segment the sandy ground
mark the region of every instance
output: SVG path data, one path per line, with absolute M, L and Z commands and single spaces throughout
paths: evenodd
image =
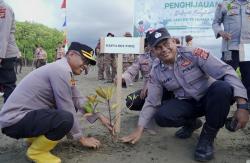
M 156 135 L 152 135 L 146 132 L 145 133 L 139 143 L 135 145 L 130 145 L 112 141 L 109 134 L 106 129 L 97 122 L 92 125 L 86 122 L 81 116 L 80 118 L 82 126 L 85 128 L 84 133 L 87 135 L 91 135 L 101 140 L 102 146 L 99 150 L 88 149 L 83 147 L 77 142 L 70 140 L 63 139 L 53 151 L 53 153 L 57 155 L 62 159 L 64 163 L 78 163 L 82 162 L 87 163 L 97 163 L 101 162 L 118 163 L 129 163 L 133 162 L 140 163 L 193 163 L 193 153 L 199 136 L 200 130 L 196 131 L 195 132 L 192 137 L 186 140 L 180 140 L 174 137 L 174 134 L 177 129 L 171 128 L 157 128 L 158 134 Z M 216 152 L 214 160 L 210 161 L 212 163 L 246 163 L 246 160 L 250 159 L 250 125 L 245 129 L 235 133 L 231 133 L 223 128 L 220 131 L 215 142 L 215 146 Z M 0 163 L 26 163 L 31 162 L 26 159 L 25 154 L 27 148 L 23 139 L 15 140 L 5 136 L 0 133 Z M 78 84 L 82 94 L 87 95 L 94 92 L 94 89 L 97 85 L 104 86 L 104 81 L 97 81 L 97 72 L 93 67 L 88 76 L 82 76 L 78 78 Z M 124 111 L 122 114 L 122 126 L 120 136 L 125 135 L 132 131 L 136 125 L 138 117 L 138 113 L 129 111 Z M 125 99 L 126 95 L 134 90 L 139 89 L 142 84 L 141 80 L 128 89 L 123 89 L 123 99 Z M 29 66 L 28 68 L 24 68 L 23 73 L 18 75 L 18 82 L 28 73 L 32 70 Z M 104 107 L 100 106 L 100 111 L 107 113 Z M 2 99 L 0 99 L 0 108 L 2 105 Z

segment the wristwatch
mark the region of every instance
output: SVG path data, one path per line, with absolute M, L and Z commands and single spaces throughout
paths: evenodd
M 237 104 L 237 108 L 240 109 L 244 109 L 248 111 L 250 114 L 250 103 L 247 103 L 243 104 Z

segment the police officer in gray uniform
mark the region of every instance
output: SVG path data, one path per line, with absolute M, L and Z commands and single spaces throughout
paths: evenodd
M 19 50 L 16 44 L 15 37 L 14 38 L 15 28 L 15 19 L 13 10 L 2 0 L 0 0 L 0 87 L 2 87 L 4 92 L 4 102 L 5 102 L 15 88 L 16 76 L 14 68 L 16 59 L 19 53 Z
M 45 65 L 40 68 L 33 71 L 24 78 L 18 85 L 4 105 L 0 112 L 0 125 L 3 133 L 15 139 L 24 138 L 28 138 L 28 140 L 31 144 L 27 152 L 28 158 L 36 162 L 45 163 L 50 162 L 57 163 L 61 162 L 60 158 L 52 155 L 49 151 L 55 147 L 59 140 L 63 138 L 66 134 L 79 142 L 84 146 L 96 148 L 100 147 L 100 142 L 96 139 L 92 137 L 88 137 L 84 136 L 79 124 L 76 114 L 77 111 L 84 113 L 84 99 L 80 94 L 76 86 L 76 82 L 74 79 L 74 75 L 80 75 L 84 70 L 86 73 L 88 64 L 95 65 L 96 61 L 93 57 L 93 49 L 83 44 L 76 42 L 72 42 L 65 57 L 50 64 Z M 91 118 L 99 118 L 103 124 L 111 130 L 112 130 L 107 118 L 97 113 Z
M 235 69 L 240 68 L 241 73 L 242 81 L 247 90 L 248 96 L 249 98 L 250 94 L 250 61 L 242 60 L 240 62 L 240 54 L 241 54 L 240 50 L 243 44 L 250 44 L 250 0 L 226 0 L 219 4 L 218 4 L 212 26 L 215 34 L 216 38 L 222 37 L 222 60 L 230 65 Z M 223 24 L 224 30 L 220 25 Z
M 206 120 L 201 133 L 195 152 L 195 159 L 199 161 L 206 161 L 212 159 L 214 155 L 213 143 L 219 129 L 223 127 L 230 108 L 230 105 L 234 99 L 237 100 L 238 108 L 234 116 L 238 122 L 237 129 L 244 128 L 249 118 L 248 106 L 247 99 L 248 99 L 246 90 L 232 67 L 217 59 L 207 51 L 201 48 L 177 47 L 175 43 L 168 32 L 165 28 L 160 28 L 153 32 L 149 38 L 149 43 L 153 49 L 153 53 L 160 59 L 154 62 L 150 75 L 151 77 L 148 84 L 148 95 L 140 115 L 137 129 L 129 135 L 120 139 L 124 142 L 135 143 L 141 138 L 144 129 L 151 119 L 155 118 L 157 124 L 162 127 L 183 127 L 176 132 L 176 137 L 184 139 L 190 137 L 195 130 L 202 126 L 202 122 L 197 117 L 205 116 Z M 162 91 L 164 87 L 169 91 L 173 91 L 175 98 L 161 103 Z M 222 77 L 224 81 L 220 80 Z
M 151 32 L 147 32 L 146 35 L 145 42 L 144 40 L 145 46 L 145 54 L 140 54 L 138 58 L 136 60 L 122 75 L 122 80 L 124 86 L 124 84 L 127 86 L 131 84 L 136 76 L 139 72 L 139 70 L 141 70 L 144 81 L 142 89 L 136 91 L 128 95 L 126 99 L 126 106 L 131 110 L 137 111 L 141 111 L 142 108 L 145 102 L 145 98 L 147 97 L 147 90 L 148 92 L 147 85 L 148 81 L 153 62 L 156 58 L 152 52 L 151 48 L 148 44 L 147 38 L 150 33 Z M 162 100 L 164 100 L 168 99 L 172 97 L 172 92 L 169 92 L 164 89 L 163 93 L 163 97 Z

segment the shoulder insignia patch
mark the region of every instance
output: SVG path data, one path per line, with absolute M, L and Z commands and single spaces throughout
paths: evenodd
M 205 60 L 207 60 L 207 59 L 209 56 L 209 52 L 205 50 L 200 48 L 196 48 L 195 50 L 194 48 L 193 55 L 194 55 L 201 58 Z
M 0 18 L 4 19 L 6 15 L 6 8 L 4 8 L 0 7 Z

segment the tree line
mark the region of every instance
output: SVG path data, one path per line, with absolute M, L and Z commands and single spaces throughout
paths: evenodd
M 55 51 L 59 42 L 63 42 L 64 36 L 63 37 L 63 32 L 56 29 L 50 28 L 44 25 L 36 23 L 26 22 L 16 22 L 16 31 L 15 35 L 17 44 L 22 54 L 22 56 L 28 64 L 32 62 L 34 57 L 34 53 L 36 46 L 37 45 L 41 45 L 47 53 L 48 57 L 48 62 L 50 62 L 54 61 L 55 55 Z

